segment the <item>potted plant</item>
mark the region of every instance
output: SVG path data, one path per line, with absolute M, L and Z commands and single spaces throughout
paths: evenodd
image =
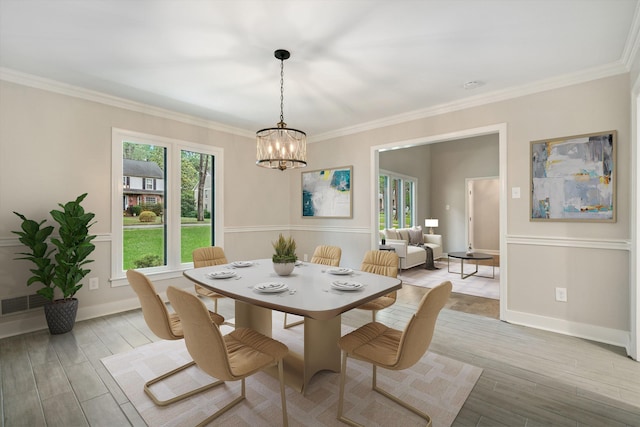
M 288 276 L 293 271 L 297 257 L 295 253 L 296 247 L 295 241 L 290 237 L 286 239 L 280 233 L 278 240 L 272 243 L 275 252 L 272 258 L 274 269 L 279 276 Z
M 22 220 L 21 231 L 13 231 L 30 251 L 17 253 L 24 256 L 15 259 L 31 261 L 35 266 L 30 271 L 32 275 L 27 282 L 27 286 L 39 282 L 43 287 L 36 292 L 50 301 L 44 306 L 46 319 L 51 334 L 59 334 L 69 332 L 74 326 L 79 301 L 73 297 L 82 286 L 81 281 L 91 270 L 84 268 L 85 264 L 92 262 L 88 257 L 96 247 L 91 241 L 97 236 L 89 234 L 89 229 L 93 224 L 94 213 L 86 213 L 81 203 L 88 194 L 84 193 L 72 201 L 59 205 L 62 210 L 51 210 L 50 215 L 58 225 L 58 237 L 51 238 L 50 242 L 54 247 L 49 246 L 49 236 L 54 232 L 54 227 L 50 225 L 43 226 L 46 220 L 36 222 L 17 212 L 13 211 Z M 61 294 L 62 298 L 56 298 L 56 293 Z

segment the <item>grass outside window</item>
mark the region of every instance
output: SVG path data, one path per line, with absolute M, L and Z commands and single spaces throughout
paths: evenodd
M 164 257 L 164 228 L 160 227 L 150 227 L 146 224 L 138 227 L 130 227 L 123 230 L 124 251 L 123 256 L 123 270 L 127 270 L 136 267 L 134 262 L 148 255 L 156 255 L 162 260 Z M 182 237 L 181 252 L 181 263 L 192 262 L 192 251 L 198 247 L 211 246 L 211 224 L 209 223 L 198 225 L 196 220 L 191 221 L 191 218 L 183 218 L 183 223 L 181 230 Z M 159 219 L 155 225 L 160 224 Z

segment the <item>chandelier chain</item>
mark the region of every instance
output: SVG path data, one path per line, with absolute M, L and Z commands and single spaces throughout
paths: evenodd
M 280 111 L 281 109 L 280 118 L 280 122 L 282 123 L 284 122 L 283 115 L 283 102 L 284 96 L 283 98 L 284 85 L 283 81 L 284 77 L 283 67 L 284 61 L 284 59 L 281 59 L 281 69 L 280 90 L 281 93 L 280 98 Z

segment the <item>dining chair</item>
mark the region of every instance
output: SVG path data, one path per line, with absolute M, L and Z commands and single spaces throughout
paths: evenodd
M 184 339 L 182 321 L 177 314 L 169 312 L 166 305 L 156 291 L 155 287 L 147 276 L 135 270 L 128 270 L 126 274 L 129 283 L 138 296 L 145 321 L 150 330 L 158 337 L 165 340 L 175 340 Z M 144 390 L 157 406 L 165 406 L 221 384 L 222 381 L 214 382 L 166 400 L 161 400 L 150 390 L 151 386 L 169 377 L 194 365 L 196 363 L 192 361 L 145 383 Z M 224 322 L 224 318 L 216 313 L 208 312 L 208 322 L 219 325 Z
M 168 298 L 182 320 L 185 342 L 188 351 L 198 367 L 206 373 L 222 381 L 241 381 L 241 394 L 229 403 L 201 422 L 199 425 L 206 425 L 246 398 L 245 387 L 245 378 L 273 365 L 277 365 L 279 377 L 283 422 L 284 427 L 288 425 L 284 382 L 283 359 L 288 352 L 287 346 L 280 342 L 265 336 L 251 329 L 245 328 L 237 328 L 228 334 L 223 336 L 218 326 L 208 322 L 207 310 L 205 305 L 195 295 L 171 286 L 167 290 Z
M 228 263 L 223 248 L 216 246 L 210 246 L 195 249 L 192 253 L 192 257 L 194 265 L 194 268 L 205 267 L 226 264 Z M 195 291 L 197 295 L 211 298 L 214 302 L 214 311 L 218 313 L 218 299 L 224 298 L 224 296 L 213 291 L 207 289 L 195 283 Z
M 315 249 L 310 261 L 311 263 L 337 267 L 340 263 L 341 257 L 341 248 L 337 246 L 323 245 L 318 245 Z M 298 325 L 303 324 L 305 320 L 302 320 L 287 324 L 287 312 L 284 315 L 284 328 L 286 329 Z
M 339 339 L 338 344 L 342 352 L 342 360 L 338 412 L 337 418 L 341 421 L 354 426 L 360 425 L 343 415 L 343 409 L 347 362 L 348 357 L 372 364 L 372 389 L 418 415 L 427 421 L 427 426 L 431 426 L 431 419 L 429 415 L 377 386 L 377 367 L 393 370 L 403 370 L 412 367 L 423 357 L 430 345 L 439 313 L 450 296 L 452 285 L 450 281 L 445 281 L 428 291 L 421 300 L 416 311 L 402 331 L 390 328 L 378 322 L 371 322 L 345 335 Z
M 337 246 L 324 245 L 320 245 L 315 248 L 313 255 L 310 260 L 311 263 L 338 267 L 341 259 L 341 248 Z
M 395 252 L 387 251 L 373 250 L 366 252 L 359 270 L 375 274 L 383 275 L 395 278 L 397 277 L 399 258 Z M 357 307 L 359 309 L 372 311 L 372 321 L 376 322 L 376 313 L 380 310 L 389 307 L 395 303 L 397 296 L 397 291 L 384 295 Z

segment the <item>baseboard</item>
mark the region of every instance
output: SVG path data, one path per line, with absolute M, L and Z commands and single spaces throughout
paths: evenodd
M 564 320 L 506 309 L 503 320 L 510 323 L 534 328 L 562 334 L 617 346 L 622 347 L 629 351 L 630 339 L 630 331 L 626 331 Z
M 15 320 L 10 320 L 0 324 L 0 339 L 46 329 L 48 328 L 43 309 L 39 309 L 25 315 L 16 316 Z M 80 301 L 78 311 L 76 318 L 76 322 L 109 315 L 131 310 L 136 309 L 140 307 L 140 303 L 137 297 L 127 299 L 88 307 L 82 307 L 82 301 Z M 166 298 L 163 292 L 160 297 Z

